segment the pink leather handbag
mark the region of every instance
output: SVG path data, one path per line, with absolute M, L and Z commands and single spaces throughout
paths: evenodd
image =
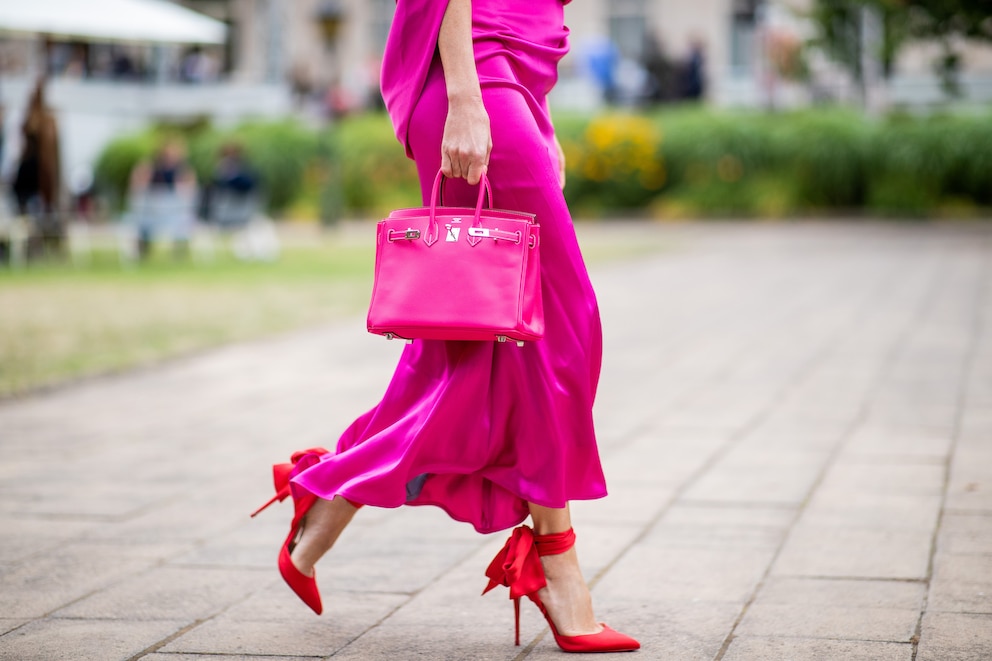
M 482 207 L 486 194 L 493 205 L 489 182 L 483 174 L 476 207 L 447 207 L 440 204 L 443 176 L 440 171 L 435 179 L 429 207 L 395 210 L 378 223 L 374 285 L 367 321 L 368 331 L 388 338 L 501 341 L 534 341 L 544 336 L 544 321 L 540 277 L 539 227 L 532 214 Z

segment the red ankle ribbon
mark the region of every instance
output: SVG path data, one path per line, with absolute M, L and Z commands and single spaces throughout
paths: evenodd
M 573 529 L 569 528 L 567 531 L 543 535 L 535 535 L 534 538 L 539 556 L 556 555 L 566 552 L 574 546 L 576 536 Z
M 575 535 L 573 530 L 546 535 L 535 535 L 529 526 L 520 526 L 514 530 L 502 549 L 491 562 L 486 571 L 486 575 L 490 580 L 483 594 L 500 585 L 508 586 L 510 599 L 516 599 L 533 593 L 546 586 L 546 580 L 540 556 L 563 553 L 574 545 Z

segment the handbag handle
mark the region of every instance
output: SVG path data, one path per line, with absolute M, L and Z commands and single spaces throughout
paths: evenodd
M 433 245 L 439 238 L 439 227 L 436 216 L 438 203 L 441 195 L 444 178 L 443 171 L 438 170 L 432 190 L 430 206 L 430 218 L 427 233 L 423 240 L 429 246 Z M 483 172 L 480 180 L 478 197 L 475 210 L 473 227 L 481 226 L 481 213 L 484 200 L 488 194 L 490 209 L 492 205 L 492 191 L 487 175 Z

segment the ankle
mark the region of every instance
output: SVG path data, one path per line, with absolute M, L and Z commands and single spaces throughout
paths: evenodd
M 332 500 L 319 499 L 307 513 L 302 523 L 300 536 L 291 552 L 291 560 L 298 570 L 305 575 L 312 576 L 316 562 L 332 548 L 343 530 L 349 524 L 358 509 L 344 498 L 336 497 Z

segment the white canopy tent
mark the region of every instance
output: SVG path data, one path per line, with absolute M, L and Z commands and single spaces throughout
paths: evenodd
M 224 42 L 227 27 L 221 22 L 165 0 L 4 0 L 0 5 L 0 32 L 40 34 L 100 41 L 114 41 L 148 43 L 174 43 L 218 44 Z

